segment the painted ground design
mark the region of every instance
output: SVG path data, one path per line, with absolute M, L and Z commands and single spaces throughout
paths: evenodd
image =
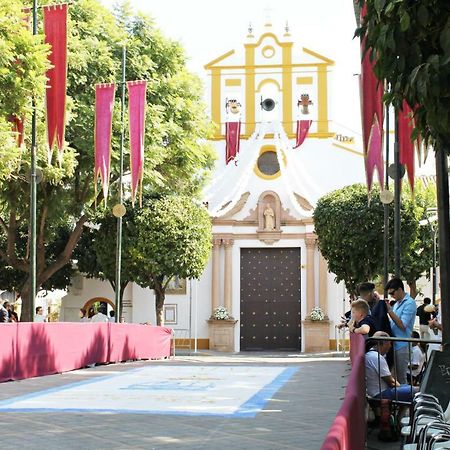
M 101 377 L 6 400 L 0 402 L 0 411 L 37 412 L 80 412 L 197 415 L 237 417 L 254 417 L 283 385 L 299 369 L 293 368 L 266 366 L 240 366 L 149 366 L 111 376 Z

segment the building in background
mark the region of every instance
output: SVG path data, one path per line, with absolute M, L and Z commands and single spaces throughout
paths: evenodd
M 288 29 L 274 30 L 271 23 L 266 23 L 262 32 L 256 35 L 250 27 L 242 47 L 229 50 L 204 66 L 210 78 L 207 95 L 212 120 L 217 126 L 213 142 L 217 151 L 218 159 L 211 184 L 205 189 L 204 199 L 213 222 L 213 246 L 210 260 L 201 280 L 175 280 L 166 295 L 165 308 L 165 324 L 174 328 L 179 339 L 194 341 L 197 348 L 217 348 L 231 351 L 250 350 L 293 350 L 312 351 L 333 348 L 336 325 L 345 308 L 345 290 L 342 284 L 337 285 L 318 249 L 312 216 L 316 201 L 327 192 L 358 182 L 365 182 L 361 137 L 338 126 L 339 118 L 329 117 L 330 93 L 329 87 L 334 61 L 292 40 Z M 80 275 L 75 278 L 67 296 L 62 301 L 60 321 L 77 321 L 79 309 L 100 301 L 114 306 L 114 293 L 108 283 L 85 278 Z M 123 307 L 126 322 L 155 323 L 154 293 L 133 284 L 125 289 Z M 237 321 L 229 321 L 227 331 L 217 329 L 215 321 L 208 321 L 216 306 L 224 306 Z M 330 319 L 319 323 L 308 320 L 311 310 L 318 305 Z

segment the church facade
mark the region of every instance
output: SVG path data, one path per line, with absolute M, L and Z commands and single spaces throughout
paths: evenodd
M 330 116 L 330 81 L 334 61 L 293 41 L 287 29 L 277 34 L 269 22 L 257 36 L 250 30 L 241 48 L 232 49 L 205 65 L 208 76 L 207 100 L 216 131 L 213 141 L 218 157 L 212 181 L 205 189 L 204 197 L 213 225 L 212 255 L 200 280 L 175 280 L 166 297 L 165 314 L 166 325 L 174 328 L 176 337 L 181 341 L 189 341 L 189 346 L 230 351 L 274 350 L 307 351 L 327 350 L 334 345 L 335 327 L 345 308 L 345 291 L 342 284 L 337 285 L 318 249 L 313 220 L 314 205 L 321 196 L 331 191 L 356 182 L 365 182 L 363 156 L 354 136 L 347 136 L 337 128 Z M 101 298 L 111 304 L 115 296 L 108 284 L 95 280 L 88 280 L 79 276 L 62 302 L 60 320 L 77 320 L 78 309 Z M 153 291 L 129 285 L 124 295 L 124 316 L 128 322 L 155 322 Z M 227 321 L 210 320 L 213 310 L 223 305 L 234 319 Z M 308 319 L 314 307 L 320 307 L 329 320 L 316 323 Z

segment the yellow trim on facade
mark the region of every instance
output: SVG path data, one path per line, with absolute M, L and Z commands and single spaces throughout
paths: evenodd
M 225 86 L 230 87 L 237 86 L 237 87 L 241 86 L 241 80 L 239 79 L 225 79 Z
M 219 62 L 227 58 L 235 53 L 235 50 L 233 49 L 215 59 L 204 65 L 204 67 L 206 70 L 211 69 Z
M 214 66 L 214 68 L 217 68 L 231 70 L 243 70 L 247 68 L 258 69 L 279 69 L 283 68 L 283 64 L 260 64 L 248 66 L 244 64 L 245 65 L 226 65 Z M 325 63 L 293 63 L 291 67 L 294 68 L 317 68 Z M 208 69 L 211 70 L 212 68 Z
M 281 175 L 281 170 L 280 170 L 276 173 L 272 175 L 268 175 L 261 172 L 258 166 L 257 162 L 256 161 L 254 168 L 254 173 L 259 177 L 265 180 L 273 180 L 279 178 Z M 276 147 L 273 145 L 264 145 L 260 147 L 259 156 L 260 156 L 265 153 L 270 151 L 276 153 Z M 286 164 L 285 155 L 283 155 L 285 164 Z
M 320 133 L 328 133 L 328 97 L 327 74 L 327 64 L 323 64 L 318 67 L 317 75 L 318 79 L 317 86 L 317 94 L 318 114 L 318 118 L 317 131 Z
M 217 68 L 212 68 L 211 71 L 211 118 L 214 123 L 219 124 L 215 131 L 215 137 L 222 137 L 221 128 L 221 73 L 221 69 Z
M 292 45 L 292 42 L 281 42 L 275 34 L 271 32 L 267 32 L 263 34 L 262 34 L 259 39 L 256 43 L 253 43 L 245 44 L 245 46 L 251 46 L 258 47 L 264 39 L 270 37 L 274 39 L 278 46 L 282 47 L 286 45 Z
M 246 123 L 245 128 L 245 134 L 250 135 L 254 132 L 255 126 L 255 55 L 255 47 L 245 45 L 245 78 L 246 82 L 245 97 L 245 109 L 246 107 L 245 116 Z
M 308 139 L 316 138 L 320 139 L 324 139 L 333 138 L 335 134 L 334 132 L 321 133 L 315 132 L 313 133 L 308 133 Z M 211 138 L 210 139 L 210 140 L 215 141 L 223 140 L 224 139 L 224 135 L 217 135 Z M 241 134 L 241 140 L 245 140 L 250 138 L 251 134 L 250 134 L 245 133 Z M 295 139 L 296 137 L 295 133 L 286 133 L 289 139 Z M 273 138 L 273 134 L 267 134 L 266 137 L 268 139 Z M 241 126 L 245 125 L 245 123 L 241 123 Z M 252 125 L 255 126 L 255 124 L 253 121 Z M 249 125 L 248 122 L 247 125 Z
M 283 127 L 286 133 L 292 133 L 292 113 L 293 115 L 292 106 L 293 95 L 292 90 L 292 42 L 287 45 L 283 46 L 282 51 L 282 63 L 283 67 L 282 74 L 282 83 L 283 89 L 282 93 L 283 105 L 283 115 L 282 119 Z
M 309 76 L 307 77 L 297 77 L 296 80 L 296 84 L 299 85 L 308 85 L 313 84 L 313 77 L 309 77 Z
M 334 65 L 335 63 L 334 61 L 322 55 L 307 48 L 303 47 L 303 51 L 308 54 L 319 59 L 328 65 Z
M 258 84 L 256 91 L 256 92 L 260 92 L 263 86 L 267 84 L 275 84 L 277 87 L 278 91 L 281 91 L 281 87 L 278 81 L 272 78 L 268 78 L 263 80 Z
M 270 45 L 266 45 L 266 46 L 262 48 L 261 52 L 264 58 L 269 59 L 275 56 L 275 51 L 274 47 Z
M 351 148 L 343 145 L 339 144 L 333 142 L 332 145 L 335 147 L 345 150 L 349 152 L 357 155 L 360 156 L 364 157 L 364 153 Z

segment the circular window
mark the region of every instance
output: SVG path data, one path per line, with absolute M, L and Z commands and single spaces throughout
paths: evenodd
M 273 57 L 275 53 L 275 49 L 271 46 L 265 46 L 262 50 L 262 54 L 265 58 L 269 58 L 268 59 Z
M 260 155 L 257 161 L 257 167 L 261 173 L 267 176 L 271 176 L 275 175 L 280 171 L 280 167 L 278 161 L 276 152 L 272 151 L 267 151 Z

